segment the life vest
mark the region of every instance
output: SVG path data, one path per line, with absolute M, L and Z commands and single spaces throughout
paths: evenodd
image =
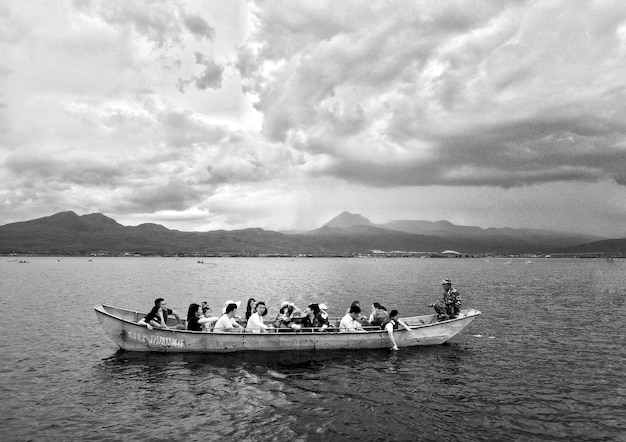
M 381 329 L 384 330 L 385 330 L 386 326 L 388 323 L 392 323 L 393 325 L 393 329 L 396 330 L 398 329 L 398 322 L 395 320 L 393 320 L 389 317 L 387 317 L 383 322 L 381 325 Z

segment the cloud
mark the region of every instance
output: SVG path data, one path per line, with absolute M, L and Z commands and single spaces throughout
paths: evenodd
M 150 0 L 114 3 L 94 0 L 76 0 L 74 4 L 77 10 L 86 15 L 101 20 L 127 37 L 137 34 L 153 45 L 154 50 L 160 50 L 160 55 L 172 68 L 179 69 L 184 65 L 181 57 L 172 55 L 168 52 L 173 48 L 179 48 L 185 51 L 190 45 L 188 35 L 193 36 L 199 43 L 205 40 L 210 43 L 214 42 L 216 35 L 215 30 L 201 15 L 188 12 L 185 2 Z M 180 78 L 175 83 L 178 90 L 183 93 L 186 87 L 192 83 L 200 90 L 215 89 L 221 87 L 224 66 L 205 53 L 195 51 L 195 64 L 203 66 L 203 71 L 199 74 L 186 79 Z M 201 46 L 205 51 L 207 46 Z
M 0 182 L 0 219 L 17 221 L 68 209 L 84 213 L 99 211 L 125 222 L 169 222 L 192 229 L 260 227 L 273 228 L 315 228 L 345 209 L 385 222 L 396 217 L 446 219 L 459 223 L 528 220 L 540 226 L 553 203 L 603 195 L 602 201 L 581 202 L 569 229 L 575 229 L 582 213 L 598 214 L 584 223 L 607 230 L 626 210 L 623 194 L 626 107 L 626 6 L 623 2 L 507 1 L 491 2 L 285 1 L 231 2 L 73 0 L 65 3 L 0 3 Z M 539 193 L 547 202 L 529 203 Z M 560 226 L 562 216 L 554 215 L 551 224 Z
M 301 169 L 316 176 L 327 175 L 376 186 L 464 185 L 511 187 L 547 182 L 612 180 L 624 185 L 625 174 L 618 165 L 625 160 L 626 67 L 622 62 L 626 49 L 626 7 L 622 3 L 510 2 L 464 6 L 436 5 L 426 8 L 413 2 L 344 3 L 339 7 L 333 2 L 310 4 L 262 2 L 256 12 L 257 28 L 247 43 L 240 48 L 239 67 L 246 88 L 258 96 L 255 106 L 264 116 L 263 131 L 270 139 L 288 144 L 303 153 Z
M 123 175 L 124 171 L 123 165 L 86 158 L 72 161 L 54 156 L 39 155 L 35 156 L 29 155 L 15 155 L 8 158 L 3 165 L 20 179 L 19 188 L 38 188 L 45 183 L 56 183 L 62 187 L 79 186 L 92 187 L 101 186 L 105 187 L 115 185 L 117 179 Z
M 215 38 L 215 30 L 201 17 L 197 15 L 184 15 L 183 22 L 188 30 L 199 39 L 207 38 L 212 42 Z
M 211 88 L 215 89 L 220 87 L 224 68 L 211 59 L 207 59 L 202 53 L 196 53 L 196 63 L 204 66 L 204 71 L 200 76 L 193 78 L 197 88 L 203 90 Z
M 203 66 L 204 70 L 200 75 L 191 77 L 192 78 L 186 80 L 180 79 L 177 82 L 177 88 L 181 93 L 185 92 L 187 86 L 192 83 L 200 90 L 213 89 L 219 89 L 222 85 L 222 79 L 225 68 L 224 66 L 217 63 L 212 59 L 205 57 L 203 53 L 195 52 L 196 64 Z
M 215 31 L 203 18 L 196 14 L 191 14 L 187 12 L 183 3 L 172 1 L 150 0 L 127 2 L 109 2 L 94 0 L 74 0 L 74 7 L 79 11 L 85 14 L 100 18 L 113 27 L 123 28 L 127 32 L 135 32 L 142 36 L 159 48 L 164 46 L 181 44 L 184 40 L 184 31 L 189 32 L 199 39 L 205 38 L 212 41 L 215 37 Z
M 197 189 L 180 180 L 170 179 L 168 182 L 161 185 L 133 188 L 127 198 L 121 200 L 114 206 L 110 208 L 117 212 L 136 212 L 151 213 L 168 210 L 175 211 L 183 211 L 203 199 Z

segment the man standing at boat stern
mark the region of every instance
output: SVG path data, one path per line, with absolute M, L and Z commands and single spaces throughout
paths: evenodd
M 459 292 L 452 287 L 451 281 L 448 277 L 442 280 L 442 284 L 444 291 L 442 298 L 438 301 L 429 305 L 429 307 L 433 307 L 437 313 L 439 321 L 453 319 L 459 315 L 461 308 L 461 300 Z

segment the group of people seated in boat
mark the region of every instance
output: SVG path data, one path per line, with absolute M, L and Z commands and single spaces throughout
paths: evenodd
M 245 321 L 237 316 L 237 310 L 241 303 L 230 300 L 226 301 L 221 316 L 213 316 L 210 306 L 205 301 L 201 304 L 193 303 L 189 305 L 186 321 L 183 321 L 175 310 L 169 308 L 164 298 L 156 298 L 154 306 L 148 314 L 137 322 L 151 329 L 155 328 L 166 329 L 182 329 L 197 331 L 239 332 L 246 331 L 254 333 L 259 333 L 271 330 L 300 330 L 323 331 L 329 330 L 343 332 L 365 332 L 364 326 L 376 326 L 384 328 L 387 322 L 397 321 L 397 310 L 393 310 L 388 314 L 386 308 L 377 302 L 372 305 L 372 311 L 369 319 L 362 315 L 359 301 L 354 301 L 337 326 L 330 323 L 326 305 L 322 303 L 311 303 L 303 312 L 292 303 L 286 301 L 282 303 L 278 314 L 273 322 L 267 322 L 263 319 L 269 313 L 265 301 L 256 302 L 253 298 L 249 299 L 246 308 Z M 167 320 L 172 315 L 176 320 L 176 324 L 168 325 Z
M 265 317 L 268 313 L 268 307 L 264 301 L 257 301 L 251 297 L 246 304 L 245 320 L 237 316 L 237 310 L 240 306 L 240 301 L 226 300 L 221 316 L 214 316 L 207 302 L 189 304 L 186 322 L 182 320 L 176 311 L 168 308 L 164 298 L 157 298 L 151 311 L 143 318 L 137 322 L 149 328 L 176 329 L 184 329 L 192 331 L 243 332 L 260 333 L 270 331 L 327 331 L 350 332 L 366 332 L 366 327 L 370 330 L 382 329 L 387 331 L 393 344 L 393 349 L 397 349 L 392 331 L 400 328 L 411 329 L 399 319 L 399 311 L 394 309 L 388 312 L 386 307 L 377 302 L 372 304 L 369 318 L 363 316 L 359 301 L 354 301 L 339 322 L 334 324 L 330 322 L 326 305 L 322 303 L 311 303 L 303 312 L 290 302 L 284 300 L 274 321 L 265 321 Z M 438 321 L 453 319 L 460 314 L 461 300 L 458 291 L 452 288 L 450 278 L 442 281 L 444 292 L 441 299 L 429 306 L 435 309 Z M 176 324 L 168 325 L 167 320 L 170 315 L 176 319 Z

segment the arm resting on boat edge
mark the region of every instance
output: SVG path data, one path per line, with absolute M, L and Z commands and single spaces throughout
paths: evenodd
M 141 318 L 137 323 L 138 325 L 147 327 L 150 331 L 151 330 L 154 328 L 149 323 L 145 322 L 145 318 Z

